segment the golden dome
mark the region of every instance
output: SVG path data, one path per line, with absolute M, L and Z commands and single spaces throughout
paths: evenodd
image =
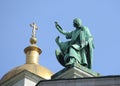
M 53 74 L 51 71 L 44 67 L 40 65 L 39 66 L 38 60 L 39 62 L 39 53 L 40 55 L 42 51 L 41 50 L 38 46 L 37 48 L 36 42 L 37 44 L 37 38 L 35 36 L 35 31 L 37 28 L 36 24 L 34 23 L 32 24 L 31 25 L 32 28 L 33 26 L 32 37 L 30 40 L 31 45 L 25 48 L 24 51 L 26 55 L 26 64 L 25 64 L 21 66 L 19 66 L 13 69 L 3 76 L 1 80 L 0 79 L 0 83 L 1 83 L 13 77 L 23 71 L 26 70 L 32 73 L 41 77 L 45 79 L 50 79 Z
M 51 71 L 44 67 L 38 64 L 25 64 L 21 66 L 19 66 L 13 69 L 3 76 L 1 80 L 0 81 L 1 83 L 13 77 L 24 70 L 26 70 L 35 74 L 45 79 L 50 79 L 53 74 Z

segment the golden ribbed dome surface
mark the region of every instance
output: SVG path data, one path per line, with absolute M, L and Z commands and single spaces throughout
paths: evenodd
M 16 75 L 24 70 L 26 70 L 35 74 L 45 79 L 50 79 L 53 74 L 51 71 L 44 67 L 38 64 L 25 64 L 21 66 L 19 66 L 13 69 L 6 74 L 2 77 L 1 82 L 3 82 L 7 80 Z

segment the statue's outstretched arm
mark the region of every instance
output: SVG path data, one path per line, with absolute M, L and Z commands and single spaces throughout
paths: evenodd
M 60 25 L 56 22 L 55 21 L 55 26 L 58 30 L 58 31 L 64 35 L 67 35 L 67 32 L 62 29 Z

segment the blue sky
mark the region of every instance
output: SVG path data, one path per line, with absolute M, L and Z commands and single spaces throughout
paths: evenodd
M 39 62 L 42 66 L 46 67 L 55 73 L 62 69 L 64 69 L 63 68 L 56 59 L 55 55 L 55 51 L 58 47 L 54 40 L 59 35 L 61 38 L 61 40 L 65 41 L 65 40 L 64 36 L 59 33 L 56 29 L 54 23 L 54 21 L 58 21 L 58 22 L 66 31 L 70 31 L 74 29 L 73 24 L 73 19 L 77 17 L 82 19 L 83 25 L 88 26 L 94 38 L 95 49 L 94 50 L 93 66 L 92 70 L 98 72 L 102 75 L 119 75 L 120 73 L 120 51 L 119 53 L 120 45 L 120 2 L 119 0 L 0 0 L 0 60 L 0 78 L 6 73 L 10 70 L 25 63 L 26 57 L 23 51 L 25 47 L 29 46 L 29 39 L 31 36 L 32 29 L 30 28 L 29 24 L 33 22 L 36 22 L 39 28 L 37 32 L 37 37 L 38 41 L 37 45 L 42 49 L 42 55 L 41 53 Z

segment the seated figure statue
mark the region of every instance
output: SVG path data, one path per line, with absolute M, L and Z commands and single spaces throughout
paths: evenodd
M 75 18 L 73 21 L 73 25 L 75 28 L 76 29 L 70 32 L 67 32 L 61 28 L 61 26 L 56 22 L 55 21 L 55 25 L 59 32 L 63 34 L 64 36 L 65 34 L 66 39 L 70 39 L 68 40 L 70 41 L 62 42 L 58 39 L 61 37 L 58 36 L 55 40 L 58 45 L 60 49 L 61 50 L 56 50 L 55 53 L 58 60 L 60 64 L 64 66 L 65 67 L 76 66 L 80 65 L 79 66 L 81 65 L 90 69 L 91 69 L 92 60 L 93 52 L 94 45 L 93 44 L 93 38 L 88 28 L 84 26 L 81 25 L 81 20 L 79 18 Z

